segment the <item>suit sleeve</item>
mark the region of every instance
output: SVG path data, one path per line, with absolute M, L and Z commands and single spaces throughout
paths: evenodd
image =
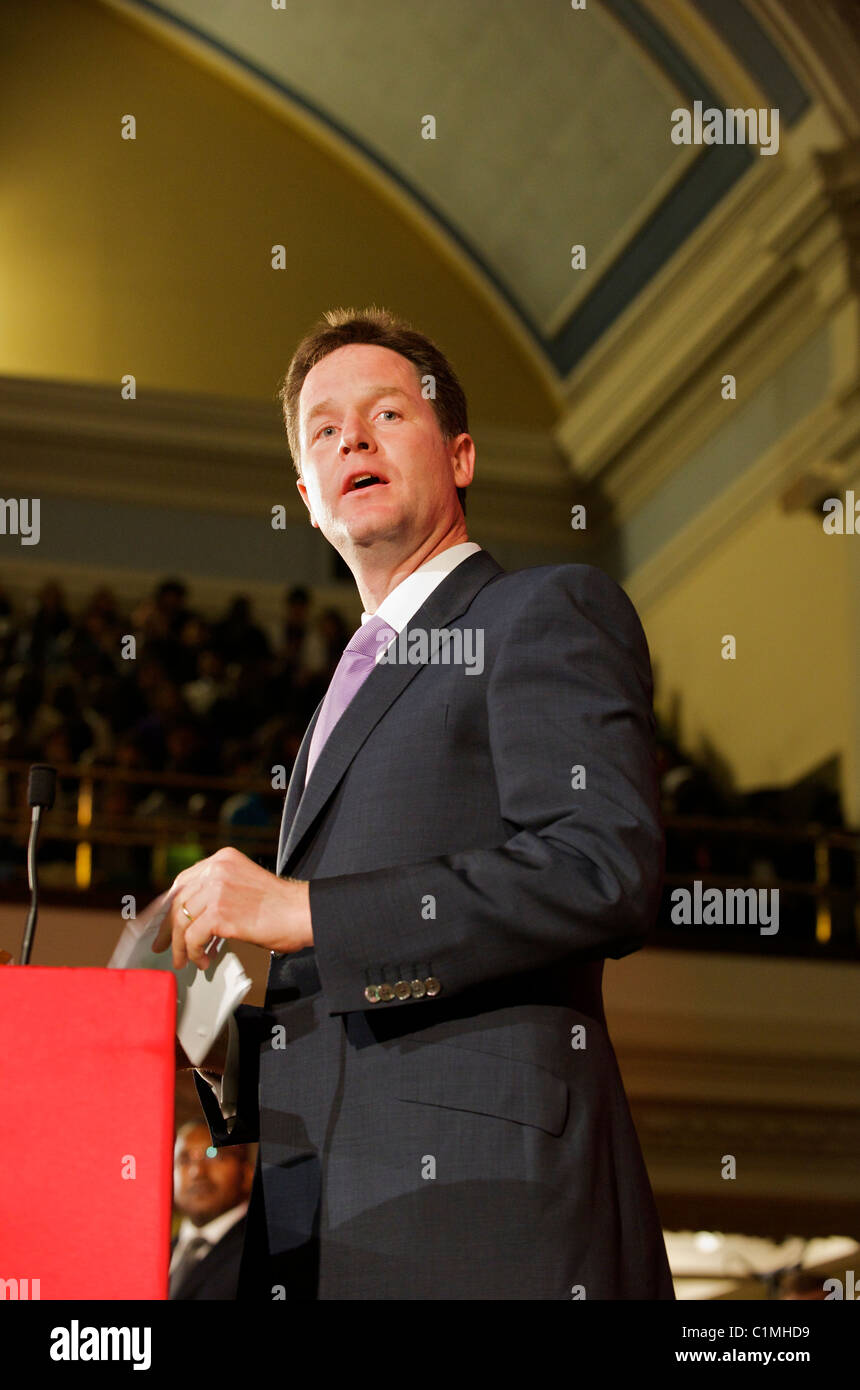
M 311 880 L 309 892 L 317 965 L 330 1012 L 421 1006 L 421 999 L 369 1005 L 364 990 L 368 982 L 408 978 L 416 960 L 440 983 L 442 996 L 570 959 L 618 958 L 640 947 L 655 918 L 662 883 L 664 844 L 659 812 L 650 662 L 644 634 L 631 602 L 613 580 L 592 566 L 553 567 L 511 614 L 486 687 L 488 726 L 501 816 L 510 834 L 498 847 L 465 850 L 406 866 Z M 432 920 L 424 920 L 421 904 L 434 903 Z
M 215 1081 L 195 1069 L 194 1080 L 200 1102 L 215 1148 L 234 1144 L 258 1142 L 259 1136 L 258 1081 L 262 1010 L 253 1006 L 239 1005 L 229 1020 L 229 1040 L 223 1079 Z

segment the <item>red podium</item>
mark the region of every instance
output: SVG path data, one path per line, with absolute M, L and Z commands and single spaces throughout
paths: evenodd
M 0 1104 L 4 1130 L 0 1152 L 0 1282 L 0 1297 L 55 1299 L 165 1299 L 167 1295 L 172 1188 L 175 1064 L 176 984 L 171 972 L 8 966 L 0 968 Z

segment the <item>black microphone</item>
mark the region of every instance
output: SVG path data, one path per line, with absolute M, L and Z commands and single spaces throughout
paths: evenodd
M 37 844 L 42 811 L 51 809 L 55 799 L 57 776 L 56 769 L 48 765 L 35 764 L 30 769 L 28 784 L 28 802 L 31 808 L 31 824 L 27 856 L 28 881 L 31 897 L 19 963 L 25 965 L 29 963 L 38 912 Z

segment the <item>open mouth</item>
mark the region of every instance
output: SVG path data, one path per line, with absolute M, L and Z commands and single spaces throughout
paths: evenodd
M 371 472 L 362 472 L 351 476 L 346 481 L 344 488 L 344 494 L 352 492 L 370 490 L 375 487 L 387 485 L 387 481 L 382 477 Z

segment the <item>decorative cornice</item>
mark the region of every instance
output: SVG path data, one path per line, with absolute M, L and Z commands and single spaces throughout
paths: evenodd
M 295 488 L 295 476 L 277 404 L 140 389 L 135 401 L 122 401 L 118 387 L 0 376 L 0 444 L 4 459 L 2 487 L 7 495 L 53 495 L 98 498 L 257 516 L 280 503 L 289 520 L 305 522 L 307 514 Z M 469 513 L 488 535 L 526 544 L 560 546 L 568 539 L 571 481 L 561 454 L 549 433 L 504 429 L 478 422 L 472 427 L 479 459 Z
M 727 405 L 720 393 L 721 376 L 728 371 L 737 377 L 739 391 L 747 398 L 811 332 L 836 315 L 855 290 L 854 245 L 858 176 L 856 148 L 822 155 L 808 153 L 802 124 L 795 143 L 804 155 L 792 160 L 790 143 L 777 162 L 761 159 L 623 318 L 600 342 L 569 382 L 570 405 L 555 434 L 580 482 L 596 484 L 613 505 L 613 523 L 640 505 L 725 420 Z
M 851 140 L 860 138 L 860 110 L 857 103 L 857 74 L 860 69 L 860 33 L 855 0 L 817 0 L 811 5 L 808 0 L 746 0 L 747 5 L 774 37 L 807 87 L 814 92 L 845 137 Z
M 737 534 L 739 528 L 774 497 L 780 497 L 787 511 L 820 499 L 826 489 L 812 486 L 810 473 L 819 478 L 822 463 L 826 463 L 827 492 L 839 482 L 844 489 L 860 471 L 860 391 L 853 400 L 840 406 L 831 399 L 814 410 L 739 478 L 671 538 L 656 555 L 625 577 L 624 587 L 637 607 L 644 610 L 675 588 L 706 554 Z

